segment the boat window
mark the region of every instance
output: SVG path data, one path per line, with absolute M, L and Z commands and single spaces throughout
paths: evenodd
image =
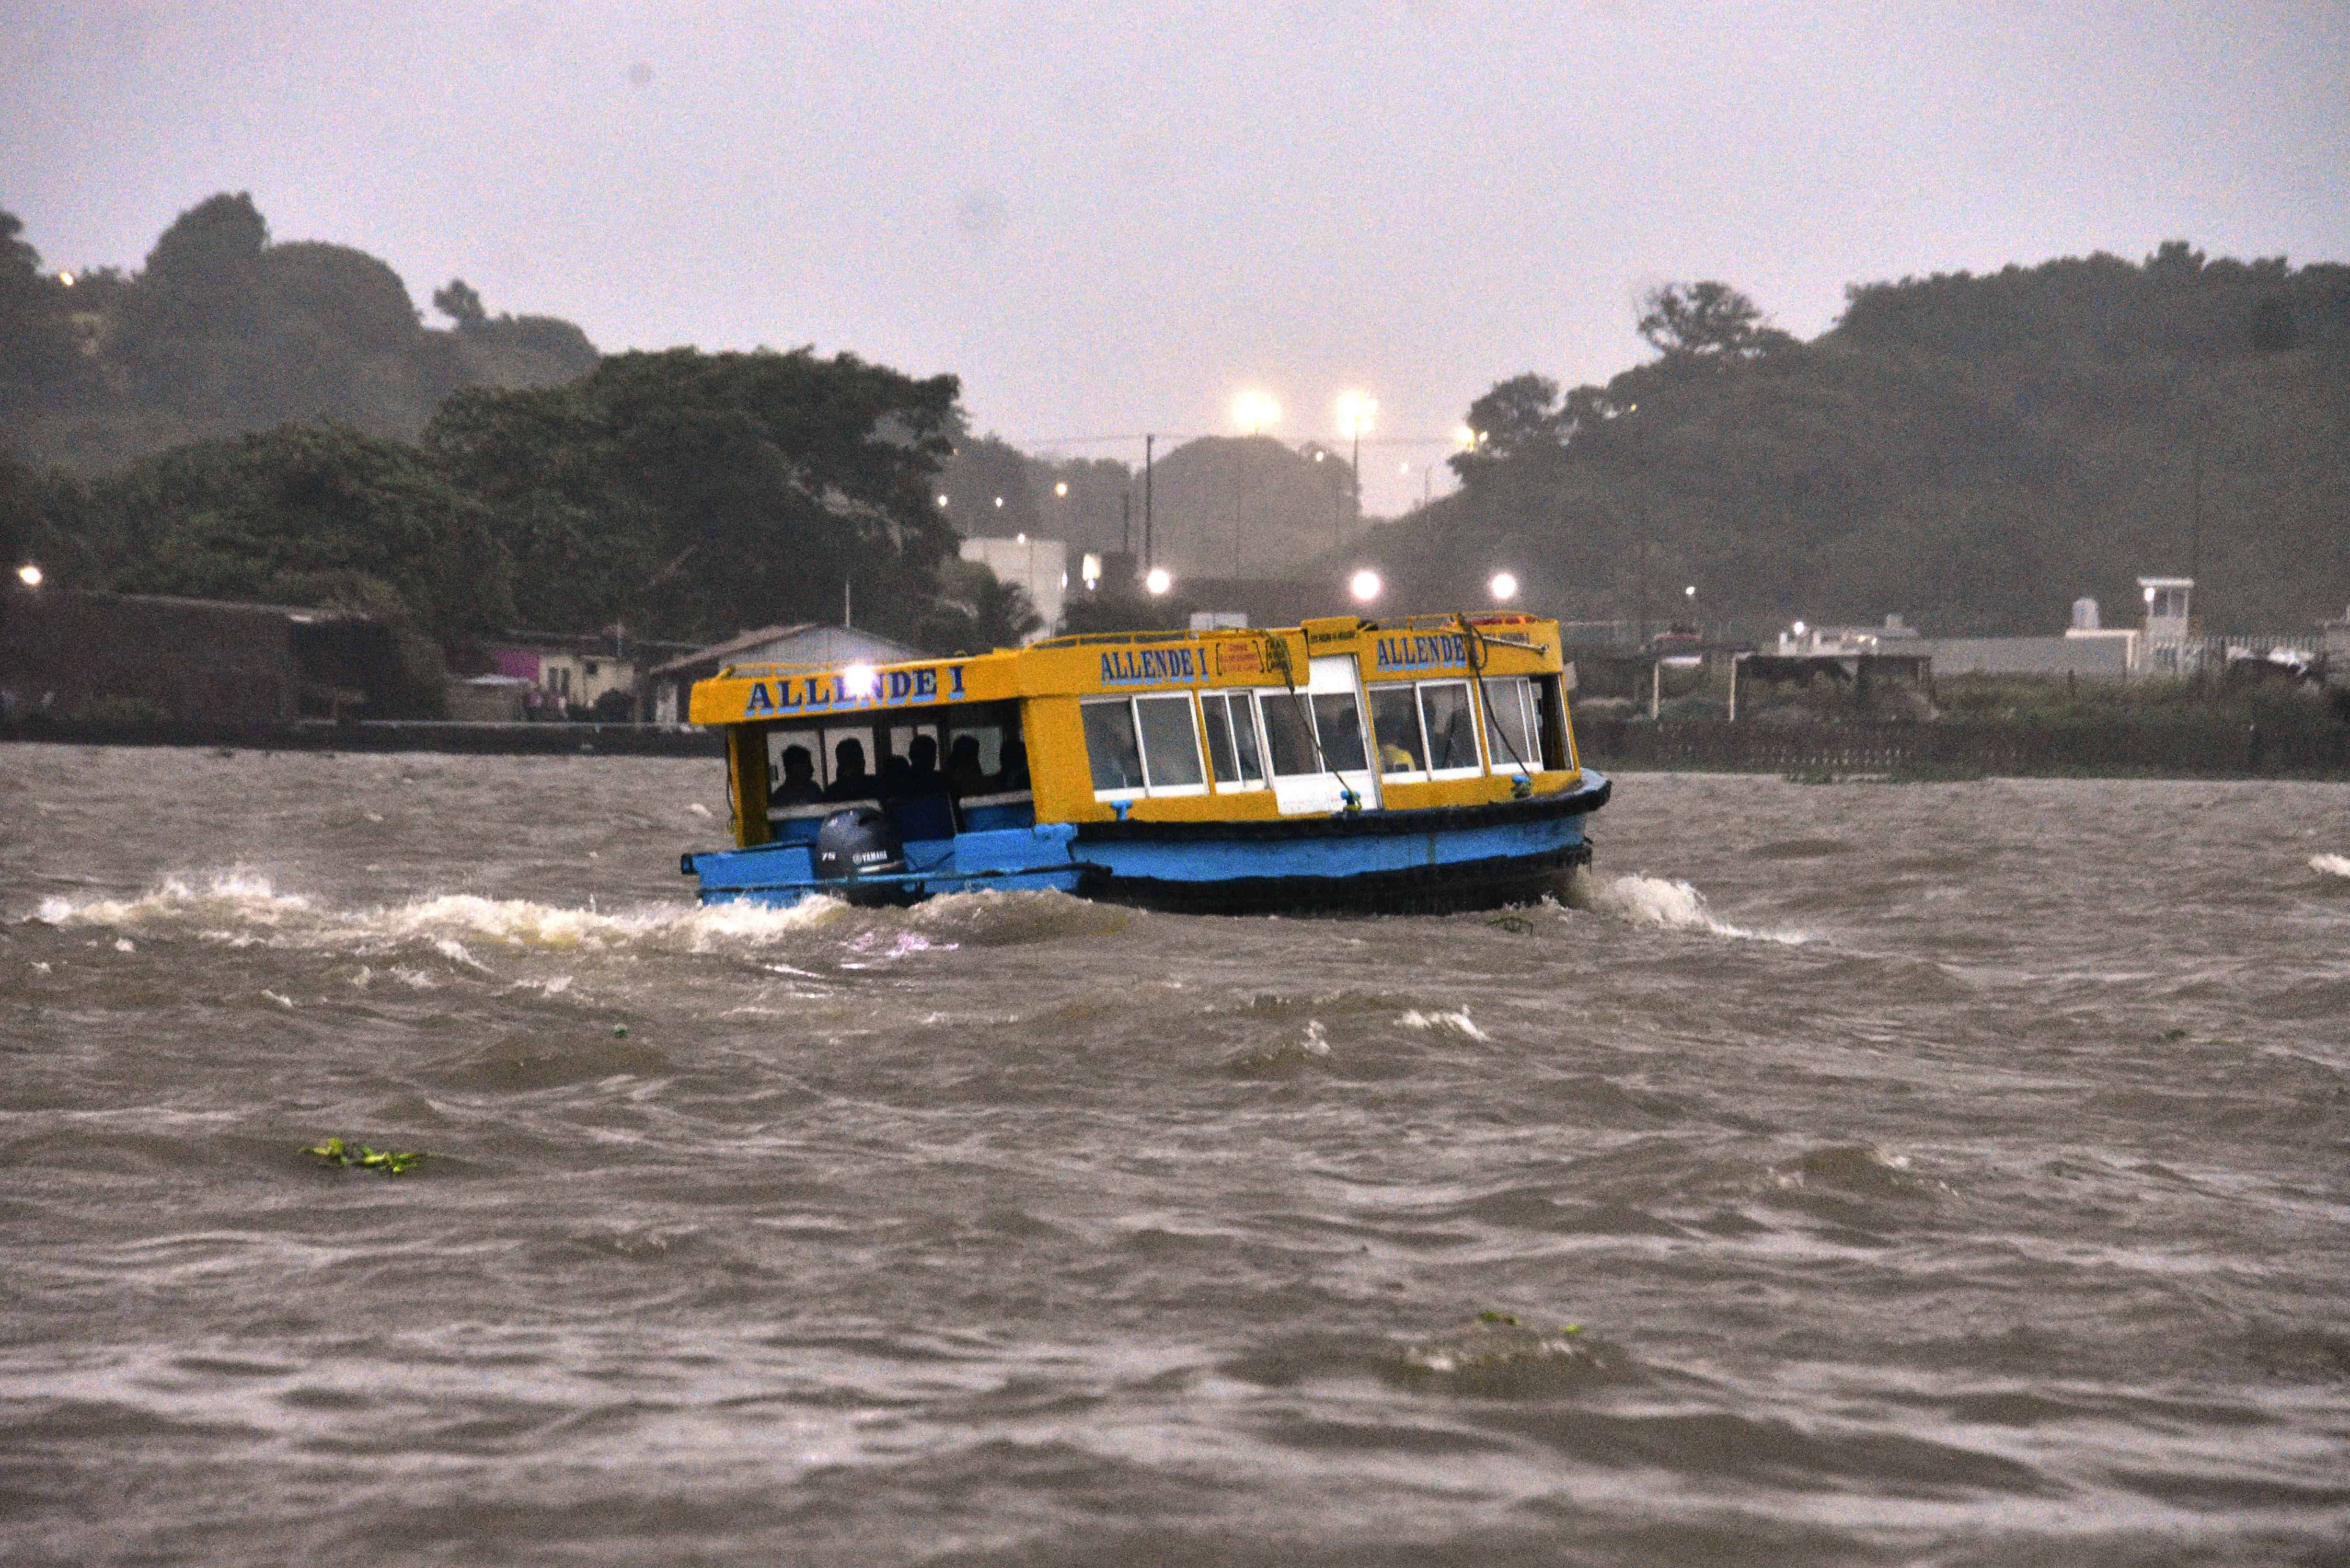
M 1534 677 L 1530 692 L 1543 767 L 1562 772 L 1571 767 L 1570 746 L 1564 717 L 1561 676 L 1552 674 Z
M 1202 692 L 1201 698 L 1203 724 L 1213 781 L 1219 788 L 1236 785 L 1240 778 L 1233 743 L 1229 702 L 1224 693 Z
M 1285 777 L 1313 774 L 1324 771 L 1316 757 L 1314 734 L 1303 695 L 1285 691 L 1267 691 L 1261 694 L 1261 710 L 1274 774 Z
M 1145 784 L 1141 756 L 1129 701 L 1122 698 L 1083 701 L 1080 708 L 1093 785 L 1097 793 L 1141 790 Z
M 1383 774 L 1421 773 L 1427 767 L 1416 694 L 1409 683 L 1371 686 L 1369 699 L 1374 733 Z
M 1476 729 L 1471 689 L 1466 681 L 1424 683 L 1419 690 L 1419 702 L 1427 737 L 1429 767 L 1437 773 L 1480 769 L 1482 763 L 1476 741 Z
M 1483 682 L 1489 705 L 1489 722 L 1494 732 L 1490 751 L 1495 771 L 1534 771 L 1540 768 L 1540 756 L 1530 731 L 1528 720 L 1528 681 L 1523 677 L 1489 678 Z
M 1367 768 L 1359 704 L 1354 692 L 1318 692 L 1311 700 L 1322 750 L 1322 771 L 1357 772 Z
M 1219 788 L 1263 788 L 1264 776 L 1250 696 L 1246 691 L 1232 693 L 1208 691 L 1201 694 L 1208 737 L 1211 759 Z
M 770 805 L 776 807 L 800 805 L 820 800 L 825 782 L 823 772 L 825 750 L 820 731 L 811 728 L 771 729 L 766 733 Z
M 1232 719 L 1232 734 L 1238 755 L 1240 783 L 1248 787 L 1263 787 L 1266 777 L 1253 704 L 1247 693 L 1235 693 L 1229 698 Z
M 1137 698 L 1136 703 L 1149 787 L 1153 793 L 1200 788 L 1204 784 L 1197 730 L 1193 720 L 1191 698 L 1187 694 Z

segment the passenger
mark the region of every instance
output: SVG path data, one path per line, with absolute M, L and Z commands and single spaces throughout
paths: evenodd
M 1030 786 L 1028 762 L 1024 743 L 1018 738 L 1008 738 L 1004 743 L 1002 757 L 1002 765 L 995 781 L 997 791 L 1007 792 L 1028 790 Z
M 794 744 L 786 747 L 782 755 L 782 782 L 770 789 L 770 805 L 781 806 L 796 805 L 819 802 L 824 799 L 824 792 L 815 780 L 811 754 L 805 746 Z
M 912 768 L 906 758 L 892 754 L 885 758 L 879 777 L 877 793 L 881 798 L 890 799 L 903 796 L 912 792 Z
M 956 736 L 950 747 L 945 777 L 953 793 L 964 795 L 985 793 L 989 786 L 989 778 L 982 763 L 978 736 L 967 733 Z
M 907 794 L 930 795 L 948 794 L 948 781 L 939 771 L 937 764 L 938 748 L 936 739 L 926 733 L 917 733 L 909 745 Z
M 837 743 L 835 758 L 834 783 L 823 792 L 821 798 L 827 802 L 868 799 L 874 794 L 873 781 L 867 775 L 865 752 L 860 740 L 850 736 Z

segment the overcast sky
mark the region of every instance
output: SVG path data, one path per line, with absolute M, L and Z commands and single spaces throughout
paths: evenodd
M 2350 5 L 2170 0 L 2163 4 L 1380 4 L 1195 5 L 475 4 L 8 0 L 0 5 L 0 197 L 51 267 L 137 263 L 174 214 L 217 190 L 250 190 L 278 238 L 346 242 L 390 261 L 418 300 L 461 275 L 496 309 L 577 319 L 601 348 L 813 346 L 962 379 L 974 425 L 1033 448 L 1063 438 L 1228 430 L 1235 393 L 1262 388 L 1283 405 L 1282 437 L 1332 439 L 1336 394 L 1360 387 L 1382 405 L 1364 468 L 1372 511 L 1415 500 L 1440 445 L 1388 445 L 1388 438 L 1441 437 L 1492 381 L 1531 369 L 1573 382 L 1604 378 L 1643 356 L 1631 325 L 1640 294 L 1667 280 L 1725 278 L 1803 337 L 1832 324 L 1847 283 L 2108 250 L 2136 260 L 2173 236 L 2217 254 L 2350 261 Z M 1139 440 L 1067 449 L 1139 461 Z

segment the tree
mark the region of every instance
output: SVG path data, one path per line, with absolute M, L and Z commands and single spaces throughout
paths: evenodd
M 938 600 L 920 622 L 915 639 L 922 646 L 941 655 L 968 655 L 1017 646 L 1045 626 L 1021 587 L 1002 580 L 983 564 L 950 557 L 940 562 L 936 571 Z
M 1466 449 L 1448 461 L 1464 483 L 1473 484 L 1487 479 L 1503 465 L 1520 459 L 1563 452 L 1572 429 L 1571 416 L 1561 401 L 1558 382 L 1530 371 L 1500 382 L 1470 405 L 1466 425 L 1471 433 Z
M 0 210 L 0 421 L 40 409 L 76 401 L 88 390 L 89 376 L 68 319 L 68 286 L 41 275 L 39 253 L 20 239 L 23 225 L 16 215 Z
M 230 440 L 193 443 L 142 461 L 93 488 L 91 530 L 109 567 L 104 586 L 124 590 L 357 609 L 412 628 L 447 647 L 507 625 L 513 613 L 509 566 L 484 506 L 457 490 L 413 449 L 340 425 L 289 425 Z
M 777 619 L 829 618 L 847 580 L 879 629 L 910 630 L 934 593 L 932 569 L 955 541 L 934 502 L 933 481 L 956 423 L 959 384 L 951 375 L 917 380 L 844 354 L 822 360 L 809 351 L 712 354 L 680 349 L 615 356 L 568 387 L 512 392 L 473 389 L 446 401 L 427 431 L 427 448 L 463 488 L 484 502 L 516 562 L 519 607 L 533 625 L 588 628 L 620 620 L 650 635 L 712 638 Z
M 1747 296 L 1721 282 L 1708 280 L 1688 285 L 1668 285 L 1645 296 L 1637 331 L 1670 361 L 1703 360 L 1726 361 L 1747 359 L 1795 345 L 1792 336 L 1765 326 L 1761 309 Z
M 480 295 L 462 279 L 452 277 L 447 285 L 433 293 L 431 302 L 436 309 L 452 318 L 459 334 L 468 336 L 478 334 L 486 323 L 487 317 Z

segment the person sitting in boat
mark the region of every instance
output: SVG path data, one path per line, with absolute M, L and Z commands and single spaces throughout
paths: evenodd
M 1001 793 L 1027 790 L 1030 786 L 1029 770 L 1024 743 L 1017 738 L 1007 738 L 1003 744 L 1001 767 L 994 782 L 994 788 Z
M 795 744 L 785 747 L 782 755 L 782 780 L 770 788 L 770 805 L 783 806 L 814 804 L 824 800 L 824 790 L 815 780 L 811 753 L 804 746 Z
M 982 763 L 979 738 L 967 733 L 956 736 L 950 747 L 945 774 L 946 781 L 955 794 L 963 795 L 985 793 L 990 786 L 989 777 Z
M 834 783 L 823 792 L 822 799 L 828 802 L 869 799 L 875 794 L 874 783 L 867 774 L 864 747 L 858 739 L 851 736 L 837 742 L 835 754 Z
M 935 737 L 926 733 L 919 733 L 910 742 L 907 760 L 909 772 L 904 785 L 904 793 L 915 795 L 941 795 L 949 793 L 949 780 L 938 769 L 938 745 Z
M 1417 764 L 1409 750 L 1392 742 L 1383 742 L 1378 748 L 1382 773 L 1388 774 L 1415 772 Z

